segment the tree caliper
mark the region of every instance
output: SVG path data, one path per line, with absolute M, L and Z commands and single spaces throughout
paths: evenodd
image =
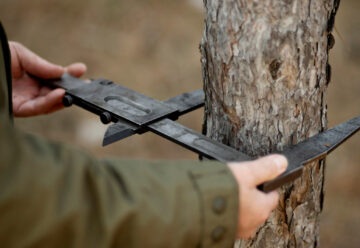
M 63 100 L 65 106 L 77 105 L 99 116 L 103 124 L 113 123 L 106 131 L 103 141 L 103 147 L 110 144 L 135 134 L 140 134 L 150 131 L 180 145 L 209 159 L 213 159 L 224 162 L 237 161 L 248 161 L 254 159 L 247 155 L 230 147 L 209 138 L 176 122 L 178 117 L 203 106 L 204 102 L 204 94 L 202 90 L 194 91 L 177 96 L 161 102 L 105 79 L 99 79 L 93 80 L 89 83 L 66 74 L 58 80 L 45 82 L 50 86 L 56 88 L 62 88 L 66 90 L 66 94 Z M 360 129 L 360 115 L 295 145 L 289 147 L 284 151 L 280 153 L 286 157 L 289 164 L 287 170 L 280 176 L 257 187 L 265 192 L 271 191 L 297 178 L 302 174 L 303 166 L 312 161 L 323 158 Z

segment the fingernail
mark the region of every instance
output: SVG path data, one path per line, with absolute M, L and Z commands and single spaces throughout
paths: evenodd
M 274 158 L 274 161 L 277 167 L 278 167 L 278 171 L 280 172 L 284 172 L 286 170 L 287 166 L 287 160 L 284 156 L 278 155 Z

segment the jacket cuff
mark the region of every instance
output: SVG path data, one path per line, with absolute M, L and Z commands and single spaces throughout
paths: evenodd
M 201 241 L 201 247 L 209 247 L 220 248 L 233 247 L 236 236 L 239 205 L 238 194 L 238 185 L 233 175 L 228 167 L 224 164 L 209 162 L 204 162 L 203 164 L 191 170 L 190 175 L 198 192 L 200 200 L 201 226 L 202 226 Z M 205 166 L 207 169 L 202 168 L 200 168 Z

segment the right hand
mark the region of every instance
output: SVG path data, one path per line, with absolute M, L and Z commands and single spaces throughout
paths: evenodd
M 278 203 L 279 197 L 278 192 L 274 191 L 266 194 L 258 190 L 257 186 L 269 180 L 273 179 L 284 172 L 287 167 L 287 159 L 281 155 L 269 155 L 271 156 L 264 157 L 254 161 L 241 163 L 229 163 L 228 165 L 239 185 L 239 207 L 237 238 L 241 238 L 245 239 L 251 237 L 260 225 L 266 221 L 273 209 L 275 209 Z

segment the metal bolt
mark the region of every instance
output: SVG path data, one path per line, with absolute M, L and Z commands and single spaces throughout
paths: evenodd
M 73 103 L 73 97 L 67 94 L 64 96 L 62 101 L 64 106 L 66 107 L 70 107 Z
M 111 114 L 107 112 L 104 112 L 100 114 L 100 119 L 103 124 L 107 124 L 110 123 L 112 118 L 111 119 Z

